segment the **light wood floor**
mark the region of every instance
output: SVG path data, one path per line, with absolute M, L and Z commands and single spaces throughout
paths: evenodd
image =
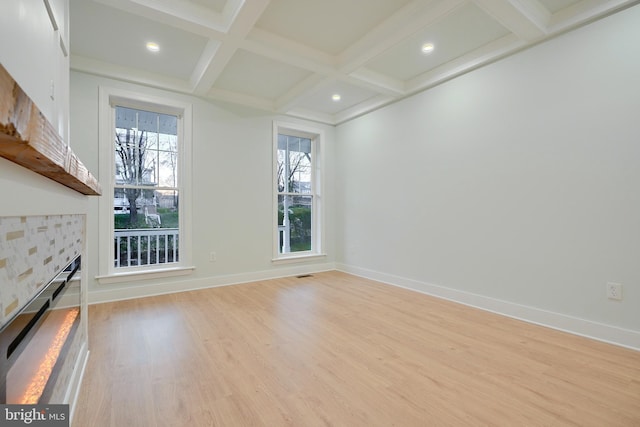
M 89 311 L 91 352 L 74 421 L 74 427 L 197 426 L 640 426 L 640 352 L 600 343 L 337 272 L 329 272 L 306 278 L 290 278 L 91 306 Z

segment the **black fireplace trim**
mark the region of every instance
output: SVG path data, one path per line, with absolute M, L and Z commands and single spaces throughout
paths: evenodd
M 49 300 L 47 300 L 35 315 L 19 333 L 13 341 L 8 345 L 6 357 L 9 358 L 31 330 L 37 323 L 50 306 L 51 305 Z
M 51 297 L 47 299 L 36 313 L 15 337 L 7 347 L 6 359 L 8 359 L 26 337 L 31 330 L 38 322 L 42 316 L 53 303 L 59 294 L 63 291 L 65 287 L 73 278 L 80 268 L 80 255 L 78 255 L 57 274 L 54 277 L 44 288 L 25 305 L 23 309 L 19 312 L 2 328 L 0 328 L 0 335 L 9 324 L 15 319 L 28 307 L 36 301 L 43 295 L 46 295 L 47 290 L 55 284 L 56 280 L 63 274 L 71 268 L 71 270 L 53 292 Z

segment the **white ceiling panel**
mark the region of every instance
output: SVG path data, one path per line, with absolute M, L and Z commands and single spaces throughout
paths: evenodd
M 70 0 L 70 39 L 71 67 L 76 70 L 198 96 L 243 107 L 309 119 L 330 124 L 338 124 L 413 94 L 578 26 L 587 24 L 626 7 L 639 7 L 640 0 Z M 160 52 L 153 54 L 144 49 L 148 40 L 160 44 Z M 433 43 L 436 49 L 429 55 L 421 54 L 420 47 L 427 42 Z M 334 92 L 342 95 L 339 103 L 330 100 Z
M 104 62 L 154 73 L 166 74 L 168 76 L 189 79 L 207 42 L 206 38 L 167 25 L 161 24 L 141 16 L 131 14 L 87 0 L 71 0 L 70 14 L 72 23 L 70 31 L 70 47 L 72 54 L 100 60 Z M 145 46 L 148 41 L 159 43 L 160 51 L 156 53 L 149 52 Z
M 368 63 L 367 68 L 403 81 L 414 77 L 472 51 L 490 42 L 507 35 L 509 31 L 473 4 L 469 3 L 462 7 L 432 26 L 424 29 Z M 420 49 L 425 42 L 434 44 L 434 50 L 428 54 L 423 54 Z M 460 28 L 465 28 L 464 32 L 460 32 Z
M 242 50 L 238 50 L 229 62 L 224 70 L 215 83 L 215 88 L 247 95 L 273 100 L 281 96 L 298 83 L 310 75 L 310 72 Z
M 327 114 L 335 114 L 359 104 L 375 97 L 379 93 L 341 81 L 335 81 L 330 83 L 326 83 L 317 90 L 302 97 L 296 107 L 300 107 L 308 110 L 312 110 Z M 341 98 L 338 102 L 332 100 L 333 94 L 339 94 Z
M 336 56 L 382 22 L 397 10 L 409 2 L 408 0 L 272 0 L 270 4 L 255 26 L 259 28 L 289 39 L 294 40 L 314 48 Z

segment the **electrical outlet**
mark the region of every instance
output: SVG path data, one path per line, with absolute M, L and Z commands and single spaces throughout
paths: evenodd
M 606 286 L 606 294 L 608 299 L 617 300 L 622 300 L 622 285 L 617 283 L 607 283 Z
M 217 258 L 217 256 L 216 252 L 210 252 L 210 256 L 209 261 L 212 262 L 216 262 Z

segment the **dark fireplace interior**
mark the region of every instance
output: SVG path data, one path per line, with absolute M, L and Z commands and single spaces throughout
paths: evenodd
M 79 271 L 81 260 L 79 255 L 57 275 L 15 316 L 0 330 L 0 403 L 19 404 L 48 403 L 55 386 L 61 367 L 80 322 L 80 276 Z

